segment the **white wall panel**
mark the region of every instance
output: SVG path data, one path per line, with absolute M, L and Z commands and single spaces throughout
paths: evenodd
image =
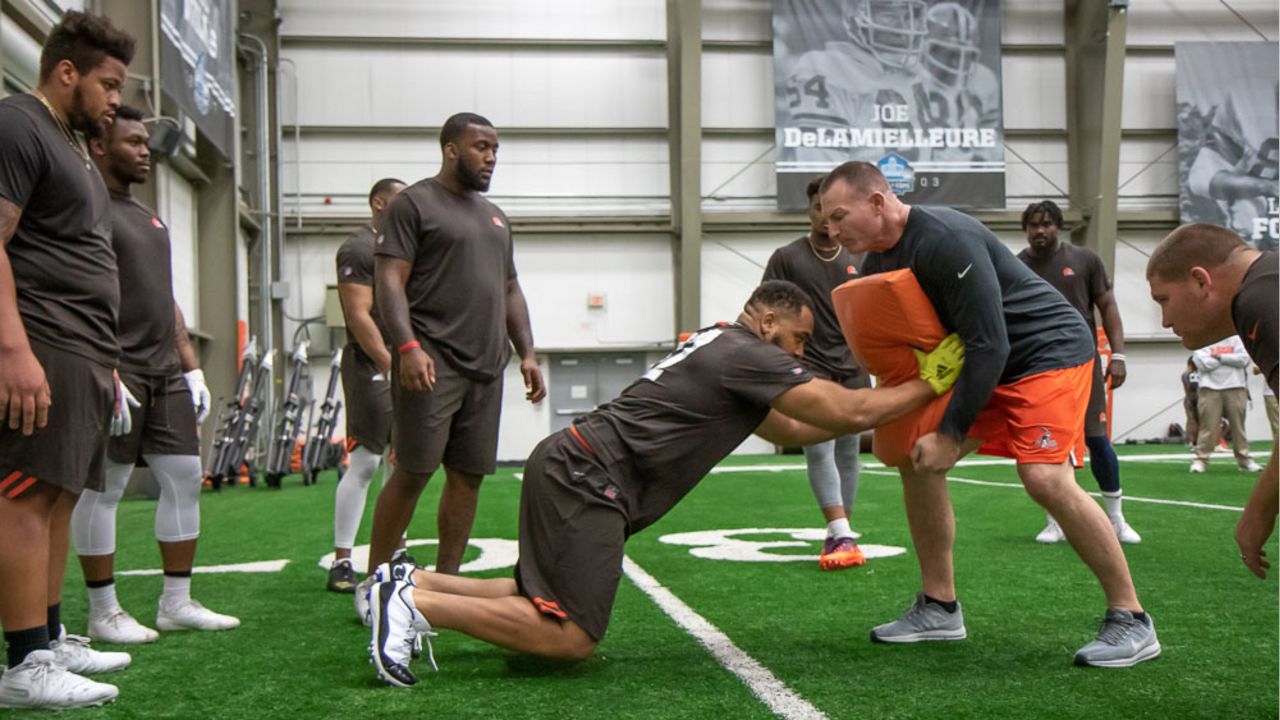
M 668 235 L 618 235 L 577 236 L 560 239 L 541 236 L 516 239 L 516 263 L 529 307 L 536 345 L 543 348 L 588 348 L 601 349 L 670 343 L 674 336 L 673 253 Z M 588 309 L 587 294 L 600 293 L 606 296 L 605 309 Z
M 761 281 L 764 267 L 773 251 L 800 236 L 803 230 L 792 233 L 731 233 L 715 232 L 705 229 L 702 258 L 702 284 L 701 325 L 705 326 L 720 321 L 731 321 L 736 319 L 751 292 Z M 691 331 L 697 328 L 681 328 L 682 331 Z
M 773 140 L 750 137 L 704 137 L 702 148 L 702 164 L 701 185 L 705 208 L 715 212 L 717 200 L 737 198 L 768 198 L 774 207 L 773 198 L 776 194 L 776 178 L 774 170 Z
M 772 13 L 773 5 L 770 0 L 704 0 L 702 7 L 702 35 L 705 40 L 772 40 Z
M 662 52 L 605 49 L 581 51 L 540 48 L 520 50 L 340 46 L 287 48 L 284 55 L 297 63 L 302 125 L 376 126 L 440 126 L 449 115 L 465 110 L 481 113 L 498 126 L 546 127 L 665 127 L 667 122 L 666 61 Z
M 1127 42 L 1132 45 L 1170 45 L 1178 41 L 1257 41 L 1262 39 L 1247 25 L 1232 13 L 1227 4 L 1274 41 L 1277 36 L 1277 24 L 1280 8 L 1275 0 L 1231 0 L 1224 2 L 1217 0 L 1144 0 L 1132 3 L 1127 23 Z
M 1064 42 L 1063 0 L 1006 0 L 1002 3 L 1003 17 L 1002 42 L 1009 44 L 1059 44 Z
M 1066 65 L 1063 57 L 1050 55 L 1010 55 L 1002 58 L 1002 92 L 1004 127 L 1019 129 L 1065 129 L 1067 125 L 1066 92 Z
M 1122 116 L 1122 127 L 1126 129 L 1176 128 L 1175 69 L 1174 58 L 1171 52 L 1168 56 L 1152 56 L 1129 54 L 1125 59 Z
M 515 211 L 503 204 L 513 199 L 525 198 L 521 211 L 538 213 L 538 199 L 554 200 L 553 207 L 559 214 L 609 209 L 627 205 L 628 200 L 660 199 L 665 207 L 669 184 L 669 160 L 665 139 L 658 136 L 504 137 L 499 125 L 500 150 L 490 195 L 510 213 Z M 292 148 L 286 152 L 282 177 L 286 212 L 294 213 L 295 194 L 302 191 L 304 212 L 314 211 L 326 196 L 332 200 L 332 210 L 366 212 L 368 189 L 381 177 L 398 177 L 410 183 L 437 173 L 441 156 L 437 138 L 378 135 L 305 135 L 296 165 Z
M 665 35 L 665 2 L 661 0 L 475 0 L 463 3 L 440 0 L 362 0 L 357 6 L 348 0 L 282 0 L 278 3 L 284 20 L 280 31 L 285 35 L 387 36 L 396 37 L 663 39 Z
M 39 62 L 41 51 L 41 45 L 8 17 L 0 14 L 0 53 L 3 57 L 4 74 L 16 80 L 25 87 L 34 87 L 39 77 Z
M 753 52 L 708 50 L 703 53 L 702 78 L 702 126 L 707 127 L 729 128 L 740 127 L 772 127 L 774 123 L 773 59 L 771 54 Z
M 156 168 L 157 205 L 156 212 L 169 229 L 171 245 L 171 266 L 175 298 L 189 324 L 196 325 L 198 317 L 198 275 L 196 261 L 196 239 L 198 223 L 195 190 L 187 180 L 175 172 L 165 163 L 159 163 Z
M 1176 204 L 1179 187 L 1177 152 L 1173 147 L 1177 137 L 1171 134 L 1167 136 L 1126 138 L 1121 141 L 1119 168 L 1120 199 L 1147 199 L 1146 206 L 1168 206 Z
M 1006 152 L 1006 201 L 1008 206 L 1019 209 L 1026 204 L 1044 198 L 1061 198 L 1064 190 L 1069 190 L 1069 182 L 1067 140 L 1065 136 L 1056 137 L 1007 139 L 1006 144 L 1010 150 Z

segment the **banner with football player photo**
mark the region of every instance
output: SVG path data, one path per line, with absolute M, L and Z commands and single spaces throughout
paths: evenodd
M 806 183 L 849 159 L 878 163 L 895 193 L 908 203 L 942 204 L 968 208 L 1005 207 L 1005 171 L 1001 94 L 1000 0 L 775 0 L 773 17 L 775 88 L 776 165 L 779 209 L 790 211 L 807 209 Z
M 1280 237 L 1280 148 L 1277 104 L 1280 99 L 1280 44 L 1265 42 L 1212 43 L 1206 42 L 1176 42 L 1175 53 L 1181 223 L 1209 223 L 1233 229 L 1258 249 L 1276 249 Z

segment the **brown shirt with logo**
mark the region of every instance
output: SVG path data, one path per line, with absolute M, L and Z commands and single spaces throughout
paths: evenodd
M 459 374 L 479 382 L 489 382 L 500 376 L 512 352 L 506 329 L 506 298 L 508 282 L 516 278 L 512 239 L 506 214 L 478 192 L 456 195 L 431 178 L 414 183 L 396 197 L 386 211 L 374 254 L 408 261 L 412 267 L 405 289 L 413 331 L 420 340 L 431 344 Z

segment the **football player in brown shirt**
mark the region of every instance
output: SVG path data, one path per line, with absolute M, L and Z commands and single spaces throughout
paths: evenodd
M 1280 273 L 1276 251 L 1261 252 L 1245 244 L 1233 230 L 1207 224 L 1191 224 L 1178 227 L 1159 244 L 1148 261 L 1147 275 L 1152 297 L 1162 308 L 1162 323 L 1181 338 L 1184 346 L 1194 350 L 1237 333 L 1274 394 L 1277 389 L 1277 357 L 1280 353 L 1280 302 Z M 1263 549 L 1274 530 L 1280 499 L 1278 485 L 1277 450 L 1275 446 L 1253 490 L 1235 532 L 1242 563 L 1260 579 L 1271 566 Z

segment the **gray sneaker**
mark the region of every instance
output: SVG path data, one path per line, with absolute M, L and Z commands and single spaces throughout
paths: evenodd
M 871 641 L 881 643 L 910 643 L 939 640 L 961 640 L 967 637 L 961 608 L 957 605 L 955 613 L 949 613 L 939 604 L 926 601 L 924 593 L 918 593 L 914 604 L 897 619 L 891 622 L 874 627 L 870 633 Z
M 1145 621 L 1139 620 L 1129 611 L 1116 608 L 1109 608 L 1096 639 L 1079 650 L 1075 656 L 1074 664 L 1081 666 L 1106 667 L 1110 668 L 1129 667 L 1146 660 L 1152 659 L 1160 655 L 1161 649 L 1150 614 L 1146 615 Z

